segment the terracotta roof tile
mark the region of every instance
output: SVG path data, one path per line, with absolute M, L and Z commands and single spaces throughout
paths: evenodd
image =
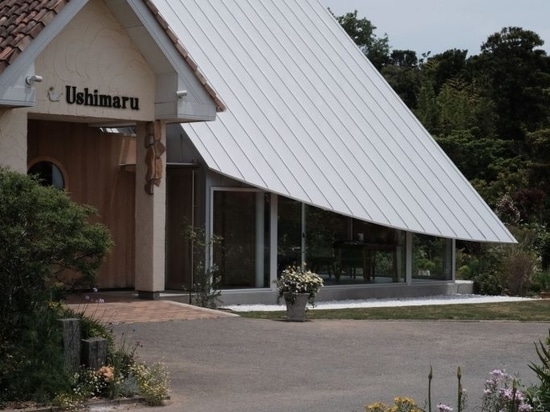
M 21 54 L 30 43 L 55 16 L 71 0 L 0 0 L 0 34 L 0 74 L 14 61 L 17 56 Z

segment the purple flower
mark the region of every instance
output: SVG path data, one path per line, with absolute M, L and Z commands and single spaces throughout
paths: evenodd
M 445 404 L 441 403 L 440 402 L 437 406 L 439 412 L 451 412 L 454 410 L 451 407 Z

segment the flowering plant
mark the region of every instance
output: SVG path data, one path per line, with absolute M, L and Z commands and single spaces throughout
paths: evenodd
M 278 303 L 282 297 L 290 304 L 294 304 L 298 294 L 307 293 L 308 295 L 308 302 L 312 305 L 314 305 L 315 299 L 320 290 L 323 285 L 323 279 L 318 275 L 308 270 L 307 271 L 293 266 L 290 266 L 283 270 L 281 275 L 275 282 L 278 289 L 278 296 L 277 301 Z
M 491 411 L 514 412 L 530 412 L 534 408 L 529 404 L 525 395 L 520 389 L 519 381 L 500 369 L 495 369 L 491 374 L 491 378 L 485 381 L 485 385 L 482 403 L 482 411 L 493 412 Z

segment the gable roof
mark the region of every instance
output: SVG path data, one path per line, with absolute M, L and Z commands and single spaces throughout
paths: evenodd
M 207 1 L 153 0 L 156 6 L 224 99 L 229 109 L 213 122 L 183 125 L 185 130 L 210 169 L 251 185 L 313 205 L 363 220 L 408 231 L 458 239 L 497 242 L 516 242 L 511 234 L 326 9 L 316 0 L 213 0 Z
M 0 77 L 8 66 L 12 65 L 17 58 L 31 43 L 54 19 L 71 0 L 0 0 Z M 165 32 L 168 38 L 204 88 L 216 106 L 216 111 L 224 111 L 226 107 L 222 100 L 210 84 L 188 52 L 162 17 L 153 3 L 149 0 L 144 0 L 145 5 Z

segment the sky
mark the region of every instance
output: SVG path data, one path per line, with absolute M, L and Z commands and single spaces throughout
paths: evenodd
M 479 54 L 481 45 L 492 34 L 500 31 L 504 27 L 515 26 L 536 32 L 545 42 L 543 48 L 550 56 L 550 0 L 319 0 L 325 7 L 329 7 L 338 16 L 358 10 L 358 18 L 367 18 L 376 27 L 375 34 L 380 37 L 387 33 L 391 49 L 407 49 L 415 51 L 419 57 L 428 50 L 433 55 L 453 48 L 467 49 L 470 55 Z

